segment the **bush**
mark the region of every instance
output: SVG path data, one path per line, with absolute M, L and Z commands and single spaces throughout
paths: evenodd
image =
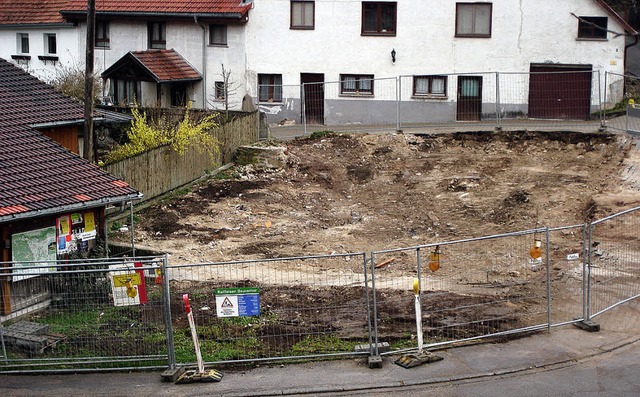
M 219 126 L 213 115 L 206 116 L 198 121 L 191 120 L 190 115 L 190 104 L 185 110 L 185 114 L 180 122 L 175 125 L 164 122 L 151 122 L 147 117 L 146 112 L 141 112 L 137 107 L 132 108 L 132 115 L 134 119 L 128 132 L 128 142 L 118 147 L 105 156 L 105 163 L 111 163 L 140 154 L 152 149 L 167 145 L 173 150 L 182 155 L 187 152 L 190 147 L 194 146 L 198 149 L 209 153 L 212 158 L 219 152 L 219 143 L 212 134 L 212 130 Z

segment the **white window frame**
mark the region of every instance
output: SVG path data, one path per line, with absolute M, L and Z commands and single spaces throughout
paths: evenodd
M 17 33 L 17 53 L 20 54 L 29 54 L 30 50 L 29 35 L 28 33 Z M 25 42 L 25 38 L 26 40 L 26 52 L 25 49 Z
M 55 33 L 45 33 L 43 34 L 44 44 L 44 55 L 57 55 L 57 38 Z M 54 48 L 52 52 L 51 50 L 51 44 L 50 39 L 53 38 L 54 42 Z

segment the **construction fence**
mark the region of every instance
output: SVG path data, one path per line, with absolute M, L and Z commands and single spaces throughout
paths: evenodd
M 182 298 L 188 294 L 204 360 L 209 365 L 220 365 L 362 356 L 375 357 L 417 349 L 415 299 L 419 300 L 426 349 L 464 342 L 536 332 L 574 323 L 592 322 L 598 315 L 640 296 L 640 250 L 637 243 L 640 207 L 586 224 L 552 228 L 545 227 L 496 235 L 369 252 L 248 260 L 218 263 L 170 264 L 168 256 L 59 261 L 55 263 L 4 263 L 0 281 L 10 284 L 13 312 L 0 317 L 1 340 L 0 372 L 8 373 L 151 369 L 194 365 L 196 355 Z M 418 280 L 417 297 L 412 286 Z
M 277 94 L 266 101 L 258 101 L 259 110 L 266 114 L 272 129 L 293 129 L 300 136 L 323 130 L 344 132 L 357 131 L 361 132 L 380 131 L 436 132 L 449 130 L 454 123 L 457 131 L 499 130 L 514 131 L 526 130 L 595 132 L 605 128 L 626 129 L 626 103 L 638 86 L 637 78 L 613 73 L 582 68 L 558 68 L 551 65 L 540 65 L 527 72 L 504 72 L 450 73 L 423 75 L 404 75 L 387 78 L 376 78 L 372 75 L 342 75 L 339 81 L 324 81 L 297 85 L 259 86 Z

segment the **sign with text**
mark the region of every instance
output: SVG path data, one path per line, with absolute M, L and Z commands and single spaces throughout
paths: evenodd
M 217 316 L 221 317 L 256 316 L 260 316 L 260 303 L 259 288 L 245 287 L 243 288 L 220 288 L 215 290 Z

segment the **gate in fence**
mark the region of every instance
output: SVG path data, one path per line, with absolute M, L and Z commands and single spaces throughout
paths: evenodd
M 196 357 L 182 300 L 183 293 L 190 297 L 204 360 L 209 364 L 221 364 L 352 356 L 378 356 L 416 349 L 413 279 L 418 278 L 425 347 L 433 347 L 466 341 L 531 332 L 577 322 L 588 323 L 602 313 L 640 296 L 640 250 L 637 243 L 640 224 L 640 206 L 585 225 L 535 229 L 462 240 L 362 253 L 210 263 L 169 265 L 167 257 L 149 257 L 59 261 L 55 263 L 5 263 L 0 278 L 12 285 L 13 312 L 0 316 L 0 373 L 20 372 L 166 368 L 192 364 Z

